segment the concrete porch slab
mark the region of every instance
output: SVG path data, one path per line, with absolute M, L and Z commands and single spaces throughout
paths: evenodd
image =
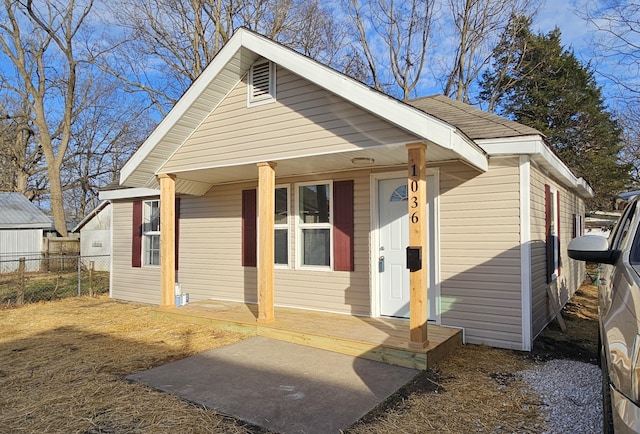
M 254 337 L 234 344 L 216 349 L 146 371 L 130 375 L 126 378 L 141 383 L 215 410 L 219 412 L 277 432 L 288 433 L 335 433 L 350 426 L 416 375 L 419 371 L 286 342 L 260 337 Z

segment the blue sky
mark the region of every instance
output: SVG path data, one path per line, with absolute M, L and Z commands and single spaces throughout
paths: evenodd
M 595 0 L 547 0 L 533 21 L 533 28 L 541 31 L 545 33 L 552 30 L 557 26 L 561 30 L 563 42 L 565 46 L 571 46 L 575 51 L 578 58 L 585 63 L 592 59 L 592 55 L 589 42 L 592 36 L 589 30 L 593 30 L 586 21 L 576 15 L 575 10 L 584 10 L 586 4 L 593 4 Z

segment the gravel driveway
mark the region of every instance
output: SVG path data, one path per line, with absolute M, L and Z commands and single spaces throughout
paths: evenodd
M 528 383 L 540 396 L 546 408 L 546 421 L 550 429 L 549 433 L 567 433 L 571 432 L 587 434 L 592 433 L 600 433 L 602 429 L 602 414 L 601 373 L 599 367 L 591 364 L 578 361 L 557 359 L 551 360 L 536 367 L 519 373 L 524 381 Z

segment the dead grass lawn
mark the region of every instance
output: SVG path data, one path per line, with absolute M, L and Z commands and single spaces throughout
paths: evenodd
M 210 349 L 238 341 L 246 336 L 203 326 L 183 324 L 151 316 L 151 306 L 114 301 L 105 297 L 69 299 L 0 311 L 0 432 L 129 433 L 248 433 L 262 430 L 123 379 L 126 375 Z M 354 433 L 391 433 L 542 432 L 546 428 L 539 409 L 540 399 L 514 374 L 549 358 L 566 357 L 589 361 L 597 354 L 597 311 L 595 303 L 596 288 L 585 285 L 566 307 L 564 314 L 570 330 L 562 334 L 554 321 L 538 340 L 532 354 L 467 345 L 431 371 L 424 372 L 347 431 Z
M 0 311 L 0 391 L 0 431 L 18 433 L 22 432 L 107 433 L 182 433 L 187 432 L 202 433 L 213 432 L 236 433 L 250 432 L 250 427 L 187 403 L 179 399 L 124 380 L 126 375 L 216 347 L 235 342 L 245 336 L 202 326 L 189 325 L 151 317 L 151 306 L 120 302 L 101 298 L 74 298 Z
M 583 285 L 566 306 L 562 313 L 567 325 L 567 332 L 561 331 L 556 321 L 551 322 L 535 342 L 533 351 L 529 353 L 497 349 L 474 345 L 466 345 L 453 355 L 439 363 L 433 371 L 421 374 L 412 382 L 351 428 L 350 432 L 359 433 L 401 432 L 406 433 L 470 433 L 474 432 L 495 433 L 540 433 L 547 429 L 541 411 L 542 402 L 535 392 L 514 373 L 531 368 L 535 364 L 555 358 L 565 358 L 593 363 L 597 360 L 597 330 L 598 326 L 597 305 L 597 288 L 592 285 Z

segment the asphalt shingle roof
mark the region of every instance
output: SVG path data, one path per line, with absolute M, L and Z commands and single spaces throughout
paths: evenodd
M 407 103 L 422 111 L 456 127 L 473 140 L 538 135 L 545 137 L 537 130 L 495 114 L 489 113 L 468 104 L 454 100 L 443 95 L 435 95 L 409 100 Z

